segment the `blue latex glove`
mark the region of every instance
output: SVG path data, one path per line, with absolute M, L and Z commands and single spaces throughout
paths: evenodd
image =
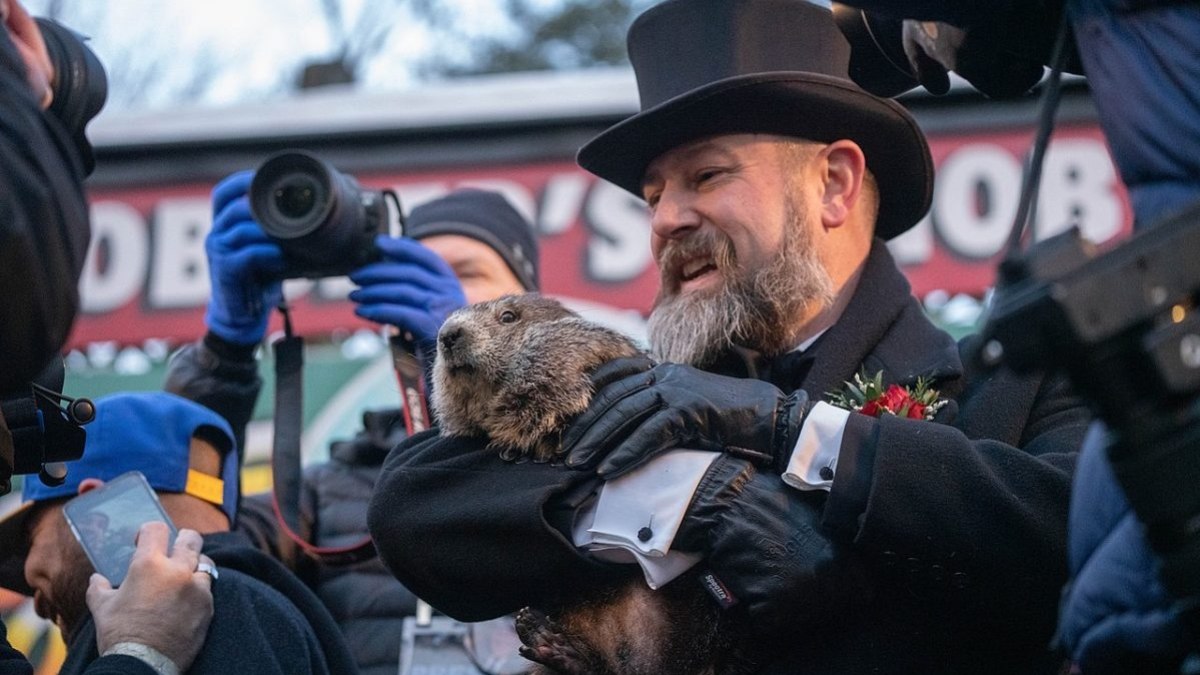
M 450 267 L 444 260 L 415 240 L 381 235 L 375 240 L 384 260 L 361 267 L 350 274 L 349 279 L 361 287 L 350 293 L 349 298 L 357 304 L 354 314 L 371 321 L 394 326 L 409 333 L 428 353 L 432 353 L 440 326 L 452 312 L 466 305 L 466 300 L 459 281 Z
M 211 293 L 205 318 L 208 329 L 222 339 L 240 345 L 248 345 L 260 342 L 264 336 L 270 312 L 282 299 L 281 278 L 285 271 L 282 249 L 269 239 L 252 217 L 249 205 L 248 190 L 254 171 L 243 171 L 228 176 L 214 187 L 212 194 L 214 221 L 205 243 L 209 266 Z
M 1077 467 L 1071 502 L 1068 545 L 1072 580 L 1064 592 L 1059 627 L 1059 640 L 1083 673 L 1155 672 L 1158 668 L 1183 658 L 1189 647 L 1188 636 L 1179 617 L 1174 599 L 1164 589 L 1157 574 L 1158 562 L 1110 467 L 1104 452 L 1104 430 L 1098 423 L 1090 430 Z

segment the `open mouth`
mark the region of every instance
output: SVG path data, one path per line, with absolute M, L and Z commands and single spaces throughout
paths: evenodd
M 685 284 L 717 270 L 717 266 L 712 258 L 707 256 L 690 260 L 681 265 L 679 269 L 678 276 L 681 284 Z

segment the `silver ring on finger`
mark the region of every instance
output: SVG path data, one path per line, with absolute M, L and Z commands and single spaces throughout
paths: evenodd
M 197 566 L 196 573 L 201 573 L 206 574 L 214 581 L 219 578 L 219 570 L 213 565 L 206 562 L 200 562 Z

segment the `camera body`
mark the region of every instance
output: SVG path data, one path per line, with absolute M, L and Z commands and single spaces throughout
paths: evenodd
M 257 170 L 250 186 L 250 205 L 253 216 L 265 233 L 282 248 L 286 267 L 285 278 L 319 278 L 342 275 L 381 258 L 374 242 L 376 235 L 388 233 L 389 214 L 384 190 L 364 190 L 353 177 L 340 172 L 326 161 L 303 151 L 286 151 L 268 158 Z
M 1150 227 L 1115 249 L 1098 256 L 1073 230 L 1035 245 L 1022 260 L 1004 262 L 993 311 L 981 335 L 980 359 L 986 365 L 1004 363 L 1018 371 L 1064 369 L 1076 387 L 1106 423 L 1111 431 L 1106 449 L 1115 474 L 1140 520 L 1146 524 L 1149 543 L 1163 558 L 1161 576 L 1166 587 L 1180 598 L 1200 595 L 1200 497 L 1200 405 L 1200 272 L 1194 257 L 1200 246 L 1200 204 L 1181 213 Z

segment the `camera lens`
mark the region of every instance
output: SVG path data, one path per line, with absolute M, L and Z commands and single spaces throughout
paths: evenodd
M 381 191 L 364 191 L 352 176 L 343 174 L 322 159 L 304 151 L 285 151 L 267 159 L 256 171 L 249 190 L 251 212 L 265 234 L 283 248 L 286 266 L 285 278 L 305 277 L 318 278 L 343 274 L 379 258 L 379 253 L 374 244 L 375 235 L 386 232 L 388 213 Z
M 314 156 L 298 152 L 287 152 L 271 157 L 255 174 L 250 191 L 252 213 L 268 235 L 278 239 L 297 239 L 321 229 L 323 224 L 336 214 L 338 199 L 335 170 Z
M 314 186 L 306 181 L 297 181 L 278 187 L 274 194 L 274 203 L 277 210 L 286 217 L 292 219 L 303 219 L 311 212 L 315 204 L 315 191 Z

